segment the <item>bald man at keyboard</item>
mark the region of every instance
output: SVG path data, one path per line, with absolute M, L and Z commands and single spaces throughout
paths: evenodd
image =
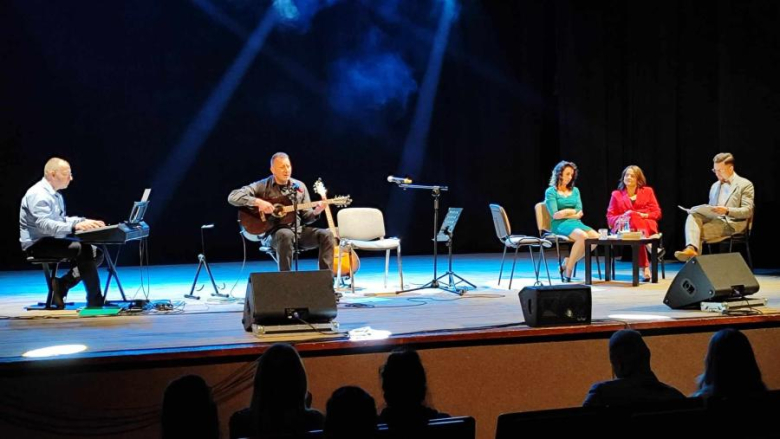
M 36 258 L 47 258 L 68 259 L 72 262 L 70 271 L 62 277 L 52 279 L 52 307 L 59 309 L 64 309 L 64 299 L 69 289 L 73 287 L 83 280 L 87 295 L 87 307 L 102 307 L 103 301 L 97 267 L 103 262 L 103 253 L 94 246 L 62 238 L 77 231 L 96 229 L 105 226 L 103 221 L 88 219 L 81 217 L 66 216 L 65 203 L 59 191 L 68 187 L 73 178 L 70 165 L 67 161 L 55 157 L 48 160 L 44 169 L 44 177 L 30 188 L 21 201 L 20 214 L 20 241 L 22 249 L 29 256 Z

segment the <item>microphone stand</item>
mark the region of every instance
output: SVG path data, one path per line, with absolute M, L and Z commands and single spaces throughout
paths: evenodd
M 298 220 L 298 210 L 297 185 L 293 185 L 291 181 L 288 183 L 286 196 L 292 201 L 294 219 L 292 224 L 293 238 L 293 261 L 294 271 L 298 272 L 299 268 L 298 265 L 300 252 L 298 235 L 299 231 Z
M 431 195 L 433 198 L 434 209 L 433 228 L 433 279 L 429 282 L 421 286 L 409 289 L 403 289 L 396 292 L 398 294 L 430 288 L 437 288 L 460 295 L 464 294 L 462 290 L 457 290 L 453 291 L 440 283 L 437 273 L 438 247 L 437 236 L 439 205 L 439 200 L 442 192 L 448 191 L 448 187 L 436 185 L 423 185 L 399 183 L 397 186 L 405 190 L 410 189 L 431 190 Z

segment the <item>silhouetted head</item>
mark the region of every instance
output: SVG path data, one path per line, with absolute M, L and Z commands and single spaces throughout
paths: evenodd
M 334 391 L 326 406 L 325 435 L 328 439 L 363 439 L 373 437 L 377 430 L 377 412 L 374 398 L 361 388 L 354 386 L 345 386 Z
M 211 389 L 201 377 L 194 375 L 187 375 L 170 382 L 164 393 L 162 408 L 162 435 L 163 439 L 178 438 L 219 438 L 219 426 L 217 409 L 212 397 Z
M 414 350 L 400 349 L 392 352 L 389 356 L 385 364 L 381 369 L 382 387 L 385 401 L 388 407 L 393 407 L 421 405 L 425 399 L 427 391 L 427 383 L 425 371 L 418 353 Z
M 609 347 L 610 361 L 612 365 L 613 372 L 617 378 L 625 378 L 640 374 L 644 374 L 651 373 L 650 358 L 651 356 L 650 351 L 639 332 L 635 330 L 619 330 L 610 337 Z
M 307 391 L 307 379 L 305 370 L 301 359 L 297 352 L 291 345 L 279 343 L 273 345 L 263 353 L 258 362 L 255 378 L 251 407 L 253 414 L 281 413 L 287 411 L 305 408 L 305 403 Z
M 714 334 L 710 341 L 707 354 L 705 358 L 705 371 L 699 379 L 699 387 L 707 386 L 711 387 L 713 396 L 728 397 L 753 393 L 766 390 L 752 347 L 747 337 L 741 332 L 732 328 L 725 328 Z

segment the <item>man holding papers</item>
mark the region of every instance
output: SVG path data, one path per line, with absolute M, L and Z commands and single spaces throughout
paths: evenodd
M 734 156 L 729 153 L 719 153 L 713 159 L 713 171 L 718 179 L 711 187 L 709 195 L 709 205 L 698 206 L 687 210 L 689 214 L 685 223 L 686 246 L 682 251 L 675 252 L 675 257 L 679 260 L 684 262 L 700 253 L 702 240 L 709 240 L 734 234 L 745 230 L 754 210 L 754 187 L 750 181 L 736 174 L 734 170 Z

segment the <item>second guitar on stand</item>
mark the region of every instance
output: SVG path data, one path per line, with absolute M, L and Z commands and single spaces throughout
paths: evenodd
M 349 277 L 349 273 L 357 273 L 360 268 L 360 261 L 358 256 L 353 250 L 342 254 L 339 259 L 339 234 L 334 222 L 330 208 L 330 204 L 340 204 L 338 203 L 326 203 L 329 201 L 327 197 L 327 190 L 320 178 L 313 184 L 314 192 L 318 194 L 326 204 L 325 212 L 328 226 L 335 240 L 334 247 L 334 261 L 332 270 L 335 277 L 340 273 L 345 274 Z M 338 197 L 334 199 L 344 198 Z

